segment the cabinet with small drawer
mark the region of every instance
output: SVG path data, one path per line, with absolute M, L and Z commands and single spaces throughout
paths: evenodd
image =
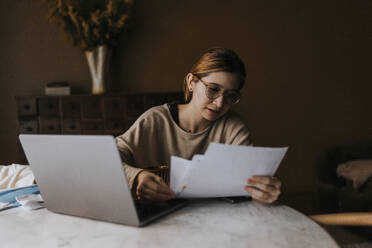
M 81 98 L 78 96 L 66 96 L 60 98 L 61 114 L 61 119 L 80 119 L 81 115 Z
M 76 134 L 97 135 L 101 134 L 117 136 L 125 132 L 135 121 L 142 113 L 152 107 L 170 102 L 183 102 L 183 92 L 172 92 L 168 93 L 154 93 L 91 95 L 48 96 L 16 96 L 18 132 L 20 134 L 64 134 L 72 135 Z M 26 161 L 22 150 L 20 147 L 20 161 Z
M 60 134 L 61 132 L 60 123 L 60 119 L 55 117 L 51 117 L 39 116 L 39 133 L 42 134 Z

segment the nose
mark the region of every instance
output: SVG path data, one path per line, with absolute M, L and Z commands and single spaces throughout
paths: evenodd
M 223 105 L 223 101 L 224 101 L 223 97 L 225 96 L 221 95 L 220 96 L 214 99 L 213 102 L 217 107 L 219 110 Z

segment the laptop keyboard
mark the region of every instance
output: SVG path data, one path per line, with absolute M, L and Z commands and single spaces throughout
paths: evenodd
M 187 200 L 181 199 L 174 199 L 164 202 L 157 202 L 141 200 L 136 200 L 135 203 L 138 215 L 140 219 L 141 220 L 149 219 L 148 218 L 158 214 L 164 212 L 177 206 L 186 201 Z

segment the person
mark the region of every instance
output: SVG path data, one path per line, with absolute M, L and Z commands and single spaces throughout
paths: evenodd
M 143 113 L 127 131 L 115 139 L 121 155 L 126 176 L 133 193 L 139 199 L 162 201 L 171 199 L 176 196 L 162 178 L 146 169 L 163 165 L 170 166 L 170 159 L 172 155 L 187 159 L 191 159 L 194 154 L 204 154 L 210 142 L 240 145 L 251 145 L 248 129 L 238 116 L 229 110 L 235 104 L 239 102 L 241 96 L 240 91 L 244 84 L 246 75 L 244 63 L 233 50 L 221 47 L 215 47 L 209 49 L 201 55 L 184 79 L 185 104 L 166 104 L 154 107 Z M 256 200 L 265 203 L 271 203 L 277 200 L 280 193 L 281 181 L 274 177 L 256 175 L 247 179 L 244 189 Z

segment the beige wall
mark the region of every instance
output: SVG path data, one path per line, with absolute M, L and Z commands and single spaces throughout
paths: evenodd
M 318 182 L 316 169 L 319 157 L 332 145 L 372 140 L 371 100 L 372 96 L 371 57 L 372 26 L 371 7 L 367 0 L 353 1 L 344 0 L 338 1 L 256 1 L 236 0 L 231 1 L 191 0 L 138 0 L 135 12 L 135 26 L 128 38 L 115 49 L 112 60 L 110 89 L 115 92 L 180 91 L 183 77 L 195 59 L 203 50 L 216 45 L 230 47 L 237 51 L 246 64 L 248 72 L 243 101 L 235 108 L 243 117 L 252 132 L 252 139 L 256 145 L 269 146 L 289 145 L 290 149 L 278 172 L 284 184 L 284 192 L 315 191 Z M 17 137 L 15 95 L 42 94 L 44 85 L 49 81 L 66 80 L 72 82 L 74 93 L 90 93 L 89 73 L 83 53 L 68 42 L 58 27 L 47 22 L 45 2 L 32 0 L 0 0 L 0 120 L 0 163 L 5 165 L 17 160 L 16 141 Z

